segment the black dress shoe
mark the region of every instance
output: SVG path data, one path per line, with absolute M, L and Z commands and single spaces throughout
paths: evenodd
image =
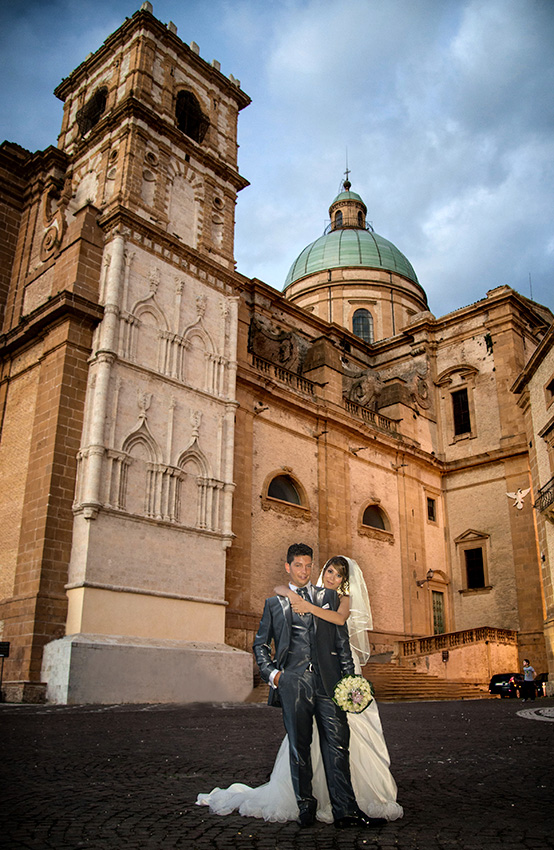
M 389 822 L 384 818 L 374 818 L 370 817 L 361 811 L 358 817 L 359 817 L 362 825 L 367 828 L 377 828 L 385 825 Z
M 300 812 L 299 816 L 295 822 L 302 828 L 307 828 L 313 826 L 315 822 L 315 814 L 309 810 L 305 810 Z
M 386 819 L 380 818 L 372 818 L 362 813 L 357 815 L 345 816 L 334 821 L 334 825 L 336 829 L 357 828 L 375 828 L 383 826 L 387 823 Z
M 345 816 L 334 821 L 335 828 L 339 829 L 343 829 L 356 827 L 360 828 L 362 825 L 360 820 L 358 816 L 353 815 L 351 816 Z

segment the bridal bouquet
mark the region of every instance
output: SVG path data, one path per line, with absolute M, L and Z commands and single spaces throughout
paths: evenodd
M 333 698 L 334 702 L 344 711 L 355 713 L 362 713 L 374 699 L 374 692 L 372 684 L 361 675 L 350 675 L 342 678 L 335 687 Z

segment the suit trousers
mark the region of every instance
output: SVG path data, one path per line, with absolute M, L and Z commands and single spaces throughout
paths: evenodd
M 279 680 L 278 690 L 283 711 L 283 720 L 289 739 L 291 778 L 300 812 L 307 811 L 315 814 L 317 803 L 312 793 L 312 767 L 310 750 L 312 739 L 314 716 L 318 727 L 321 749 L 329 795 L 335 820 L 358 813 L 358 809 L 351 783 L 349 759 L 349 728 L 346 715 L 325 692 L 320 676 L 313 670 L 308 669 L 302 674 L 284 669 Z

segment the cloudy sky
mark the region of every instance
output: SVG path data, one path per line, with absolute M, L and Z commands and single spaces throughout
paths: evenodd
M 301 250 L 324 231 L 329 205 L 340 188 L 347 153 L 353 189 L 363 196 L 375 231 L 393 242 L 410 259 L 428 296 L 430 308 L 438 317 L 485 296 L 487 290 L 505 283 L 554 310 L 554 0 L 218 0 L 154 0 L 154 15 L 164 22 L 174 21 L 184 42 L 196 41 L 205 60 L 219 59 L 223 73 L 237 76 L 254 103 L 240 114 L 238 165 L 252 185 L 238 195 L 236 250 L 239 271 L 281 289 L 288 269 Z M 56 143 L 63 106 L 51 93 L 57 84 L 141 5 L 141 0 L 5 0 L 0 5 L 0 135 L 33 151 Z

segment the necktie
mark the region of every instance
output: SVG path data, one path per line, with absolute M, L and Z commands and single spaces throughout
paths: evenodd
M 309 592 L 307 587 L 302 587 L 297 590 L 298 594 L 303 597 L 306 601 L 311 602 Z

